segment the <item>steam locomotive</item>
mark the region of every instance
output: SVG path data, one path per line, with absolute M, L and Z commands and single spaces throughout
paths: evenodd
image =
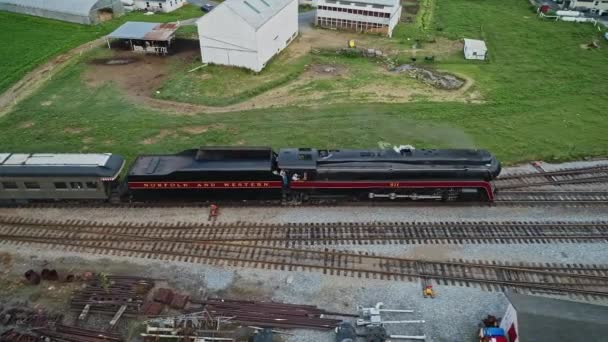
M 235 200 L 279 200 L 291 202 L 308 202 L 320 200 L 381 200 L 494 201 L 494 191 L 491 181 L 499 175 L 501 168 L 499 161 L 489 151 L 468 149 L 415 149 L 409 145 L 383 149 L 336 149 L 286 148 L 275 151 L 267 147 L 205 147 L 164 155 L 139 155 L 133 162 L 124 177 L 120 177 L 125 164 L 123 157 L 111 154 L 0 154 L 0 200 L 75 199 L 95 199 L 110 200 L 113 196 L 123 201 L 185 200 L 208 201 Z

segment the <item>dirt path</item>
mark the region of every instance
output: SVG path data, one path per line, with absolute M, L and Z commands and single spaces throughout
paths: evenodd
M 86 43 L 67 52 L 59 55 L 28 73 L 20 80 L 0 95 L 0 117 L 11 111 L 15 105 L 33 93 L 62 69 L 63 69 L 72 58 L 104 43 L 105 39 L 103 37 Z

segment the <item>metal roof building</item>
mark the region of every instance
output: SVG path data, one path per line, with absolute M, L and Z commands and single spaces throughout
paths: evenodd
M 227 0 L 219 5 L 209 13 L 197 21 L 203 63 L 210 63 L 243 67 L 259 72 L 263 69 L 268 61 L 286 47 L 298 35 L 298 0 Z
M 124 9 L 120 0 L 0 0 L 0 10 L 36 16 L 82 24 L 94 24 L 111 19 L 124 13 Z
M 325 0 L 316 0 L 317 8 L 315 18 L 315 25 L 322 27 L 361 32 L 376 33 L 386 35 L 390 37 L 394 28 L 398 23 L 401 17 L 402 7 L 399 0 L 355 0 L 347 1 Z
M 167 54 L 172 41 L 175 37 L 175 32 L 180 26 L 174 23 L 160 23 L 138 22 L 127 22 L 105 37 L 109 48 L 111 47 L 110 43 L 110 39 L 119 39 L 128 41 L 132 50 L 136 52 L 160 54 L 163 55 Z

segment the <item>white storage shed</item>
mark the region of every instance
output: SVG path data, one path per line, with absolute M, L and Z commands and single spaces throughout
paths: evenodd
M 468 39 L 464 38 L 464 53 L 465 59 L 481 60 L 485 60 L 487 57 L 487 48 L 485 42 L 481 40 Z
M 261 71 L 269 60 L 285 48 L 298 35 L 298 0 L 227 0 L 197 21 L 202 59 L 203 63 L 209 63 L 247 68 L 257 72 Z

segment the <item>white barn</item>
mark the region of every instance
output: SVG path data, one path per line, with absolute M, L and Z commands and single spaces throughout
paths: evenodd
M 226 0 L 197 21 L 202 59 L 202 63 L 209 63 L 247 68 L 257 72 L 261 71 L 269 60 L 285 48 L 298 35 L 298 0 Z
M 187 0 L 134 0 L 134 9 L 144 10 L 152 12 L 163 12 L 165 13 L 170 12 L 187 4 Z
M 465 59 L 484 60 L 487 58 L 487 48 L 485 42 L 481 40 L 468 39 L 464 38 L 464 51 Z

